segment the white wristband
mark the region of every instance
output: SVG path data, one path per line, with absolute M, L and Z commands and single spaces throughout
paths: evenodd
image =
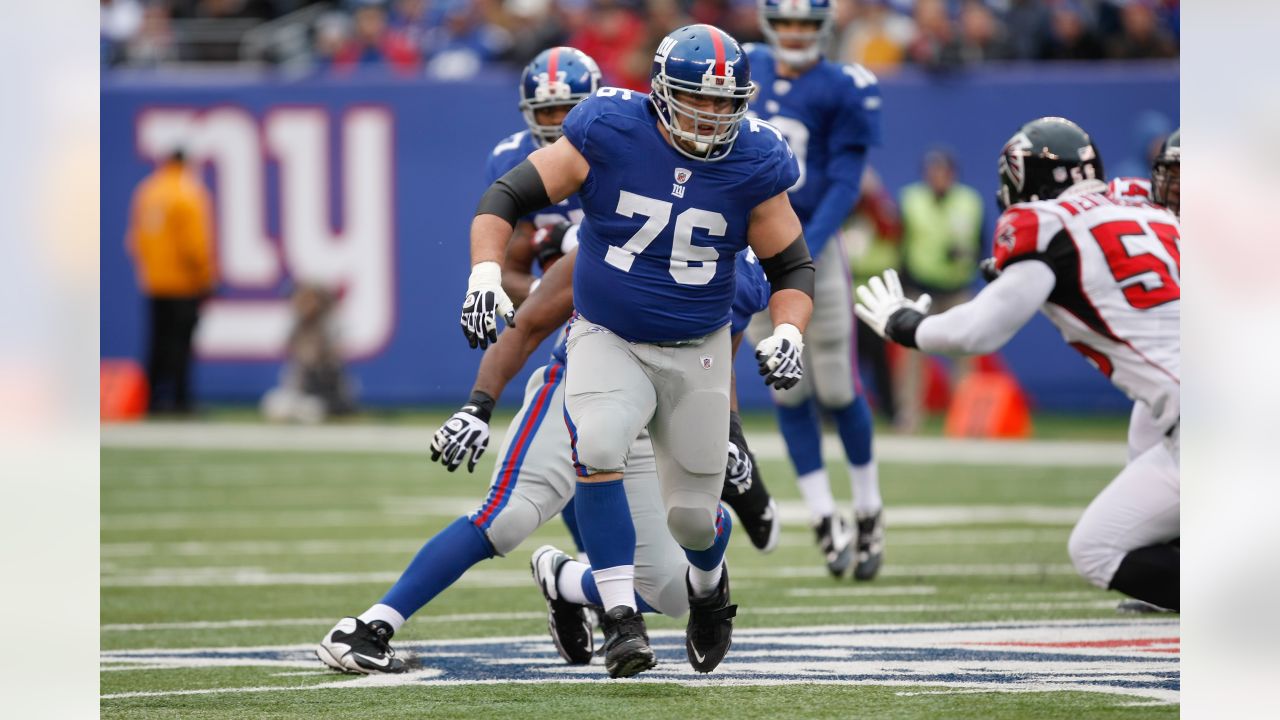
M 501 287 L 501 266 L 496 261 L 485 261 L 475 264 L 472 268 L 469 283 L 469 288 L 488 287 Z
M 774 327 L 773 335 L 791 341 L 793 345 L 802 346 L 802 334 L 796 326 L 788 323 L 784 323 Z
M 536 278 L 532 280 L 529 289 L 528 294 L 531 295 L 536 291 L 542 280 L 542 278 Z

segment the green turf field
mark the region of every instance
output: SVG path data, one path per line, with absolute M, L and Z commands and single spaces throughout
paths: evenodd
M 648 681 L 605 681 L 601 665 L 567 678 L 545 633 L 545 604 L 528 576 L 528 553 L 545 541 L 569 548 L 568 534 L 559 522 L 547 525 L 512 556 L 484 562 L 405 625 L 395 643 L 423 663 L 418 679 L 352 678 L 326 671 L 306 651 L 338 618 L 362 611 L 379 598 L 428 536 L 483 500 L 496 442 L 475 475 L 449 474 L 422 454 L 342 448 L 324 452 L 122 446 L 104 437 L 102 457 L 101 624 L 103 716 L 116 718 L 515 717 L 833 717 L 854 714 L 879 718 L 1177 717 L 1177 619 L 1118 616 L 1113 609 L 1120 596 L 1092 588 L 1075 576 L 1065 550 L 1073 520 L 1119 466 L 1070 456 L 1062 463 L 1040 460 L 939 462 L 899 446 L 880 468 L 889 524 L 885 570 L 873 583 L 832 580 L 821 566 L 787 462 L 773 451 L 760 458 L 763 471 L 787 521 L 778 551 L 766 557 L 755 552 L 740 533 L 730 547 L 734 599 L 740 606 L 738 643 L 716 674 L 695 677 L 683 664 L 682 621 L 649 617 L 662 663 Z M 520 666 L 514 680 L 472 684 L 465 675 L 431 683 L 436 662 L 479 651 Z M 831 464 L 837 498 L 849 499 L 849 488 L 838 463 Z M 1063 438 L 1098 437 L 1085 426 L 1064 424 Z M 1145 683 L 1158 689 L 1145 693 L 1115 690 Z M 851 646 L 846 664 L 822 665 Z M 1163 661 L 1161 682 L 1147 662 Z M 218 423 L 196 428 L 216 435 Z

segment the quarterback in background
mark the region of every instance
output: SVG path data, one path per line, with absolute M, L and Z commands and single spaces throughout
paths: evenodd
M 804 235 L 816 267 L 814 313 L 804 337 L 806 376 L 792 388 L 773 391 L 779 425 L 829 571 L 838 578 L 852 567 L 855 580 L 874 579 L 883 560 L 884 528 L 878 472 L 872 449 L 872 418 L 854 360 L 854 322 L 849 264 L 841 242 L 833 240 L 857 204 L 869 147 L 880 144 L 880 92 L 876 77 L 862 66 L 832 63 L 821 56 L 834 22 L 834 0 L 758 0 L 761 28 L 770 46 L 748 46 L 747 52 L 759 90 L 751 102 L 752 112 L 782 131 L 796 155 L 800 175 L 789 189 L 790 201 L 803 225 Z M 836 508 L 822 453 L 822 417 L 824 413 L 833 417 L 848 464 L 856 526 L 856 543 L 843 515 Z M 769 317 L 763 313 L 748 331 L 757 341 L 771 332 Z
M 1130 423 L 1148 429 L 1129 436 L 1145 438 L 1146 447 L 1130 447 L 1133 455 L 1124 469 L 1087 507 L 1071 534 L 1067 550 L 1078 572 L 1096 586 L 1116 590 L 1160 608 L 1178 611 L 1180 582 L 1179 520 L 1180 516 L 1179 425 L 1180 408 L 1180 230 L 1177 216 L 1164 207 L 1139 199 L 1116 199 L 1107 193 L 1101 158 L 1089 135 L 1067 119 L 1052 117 L 1028 122 L 1005 144 L 999 163 L 1001 210 L 994 241 L 994 266 L 1000 273 L 971 301 L 935 316 L 928 316 L 929 299 L 906 300 L 894 270 L 858 289 L 857 315 L 886 339 L 930 353 L 985 354 L 1000 348 L 1040 309 L 1057 326 L 1065 340 L 1139 405 Z
M 657 664 L 634 595 L 636 537 L 622 481 L 629 445 L 648 426 L 654 447 L 667 527 L 689 560 L 686 648 L 694 670 L 710 673 L 729 651 L 734 614 L 724 557 L 732 522 L 719 502 L 725 473 L 723 453 L 729 439 L 731 342 L 729 329 L 737 253 L 751 246 L 770 280 L 774 333 L 756 345 L 757 360 L 768 384 L 790 386 L 803 376 L 801 334 L 812 312 L 813 265 L 785 191 L 799 177 L 794 157 L 779 131 L 765 123 L 745 119 L 747 99 L 754 90 L 748 61 L 732 36 L 706 24 L 680 28 L 661 40 L 652 65 L 650 95 L 604 87 L 566 116 L 560 141 L 539 150 L 492 185 L 481 200 L 471 230 L 473 268 L 460 323 L 469 342 L 496 341 L 497 317 L 513 308 L 501 285 L 501 250 L 517 218 L 578 192 L 584 210 L 573 282 L 574 303 L 580 313 L 569 336 L 564 413 L 579 479 L 575 500 L 579 528 L 602 601 L 606 668 L 612 677 L 632 676 Z

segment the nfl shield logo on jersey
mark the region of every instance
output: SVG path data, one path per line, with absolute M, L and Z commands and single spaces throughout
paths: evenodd
M 684 168 L 676 168 L 674 171 L 674 178 L 677 184 L 683 184 L 689 180 L 692 174 L 691 170 Z
M 713 358 L 710 356 L 701 356 L 700 358 L 702 366 L 704 370 L 708 370 L 712 368 L 713 362 Z

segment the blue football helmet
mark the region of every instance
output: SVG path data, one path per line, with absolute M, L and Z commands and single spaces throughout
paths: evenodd
M 572 47 L 560 46 L 545 50 L 526 66 L 521 77 L 519 106 L 532 135 L 539 146 L 552 143 L 562 136 L 561 126 L 538 124 L 535 115 L 536 110 L 558 106 L 574 106 L 596 92 L 600 85 L 601 74 L 597 64 L 590 56 Z
M 738 135 L 740 122 L 747 112 L 747 101 L 756 89 L 750 79 L 749 63 L 738 42 L 727 33 L 711 25 L 697 24 L 678 28 L 663 39 L 656 52 L 651 72 L 651 102 L 663 125 L 672 136 L 672 144 L 678 152 L 693 159 L 711 161 L 722 159 L 729 153 Z M 689 102 L 694 97 L 729 99 L 732 107 L 728 112 L 700 109 Z M 676 139 L 683 140 L 694 148 L 690 149 Z
M 833 27 L 836 0 L 758 0 L 761 29 L 778 58 L 788 65 L 806 67 L 819 58 Z M 773 25 L 774 20 L 794 20 L 811 21 L 817 23 L 815 30 L 794 32 L 778 32 Z M 781 45 L 783 38 L 800 40 L 806 43 L 803 48 L 786 48 Z

